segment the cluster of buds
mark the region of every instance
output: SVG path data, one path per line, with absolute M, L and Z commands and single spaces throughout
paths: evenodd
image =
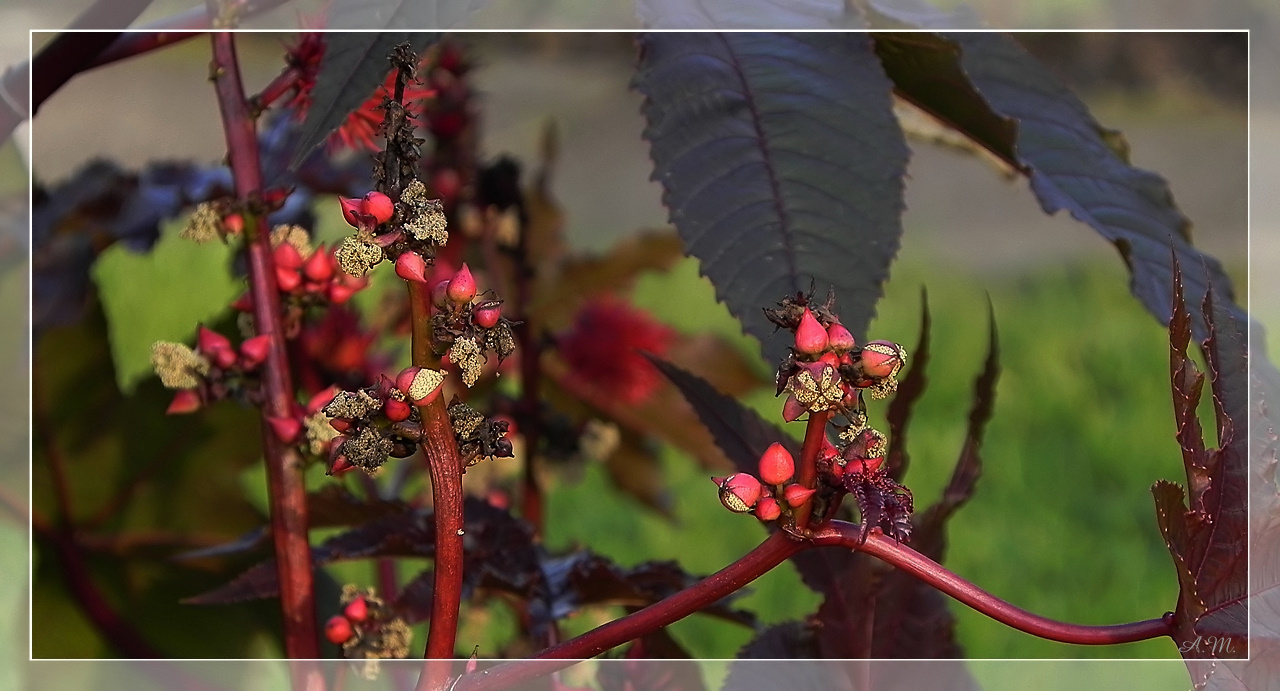
M 342 436 L 330 446 L 330 474 L 338 474 L 356 466 L 372 474 L 390 457 L 403 458 L 414 453 L 421 435 L 421 418 L 416 406 L 428 404 L 441 395 L 444 372 L 414 366 L 401 371 L 393 381 L 384 375 L 372 386 L 355 391 L 339 391 L 321 410 L 328 418 L 328 424 Z
M 242 213 L 243 207 L 239 206 L 232 198 L 224 197 L 199 203 L 180 232 L 180 237 L 202 244 L 217 239 L 227 242 L 228 238 L 240 236 L 244 232 L 245 219 Z M 254 212 L 263 216 L 268 215 L 282 208 L 292 190 L 282 188 L 272 188 L 264 191 L 252 205 Z
M 228 338 L 201 325 L 198 329 L 196 349 L 180 343 L 163 341 L 152 344 L 151 363 L 163 385 L 178 391 L 167 410 L 167 414 L 182 414 L 194 412 L 207 403 L 237 396 L 252 402 L 258 394 L 259 382 L 257 371 L 266 360 L 271 345 L 266 335 L 254 336 L 243 341 L 237 349 Z
M 464 470 L 487 457 L 512 457 L 514 453 L 513 446 L 508 436 L 511 432 L 511 421 L 502 417 L 487 418 L 455 396 L 450 402 L 447 411 L 458 444 L 460 456 Z
M 722 478 L 712 478 L 717 484 L 721 501 L 728 510 L 738 513 L 754 512 L 758 519 L 764 522 L 772 522 L 809 502 L 817 490 L 792 482 L 795 471 L 795 463 L 791 454 L 780 443 L 773 443 L 760 457 L 758 467 L 758 477 L 749 473 L 738 473 Z
M 440 281 L 432 288 L 431 297 L 434 310 L 431 320 L 433 342 L 437 348 L 444 350 L 442 363 L 458 368 L 465 384 L 469 387 L 477 382 L 490 352 L 496 354 L 499 364 L 515 351 L 514 322 L 502 316 L 500 310 L 502 301 L 477 294 L 477 284 L 466 263 L 451 277 Z
M 305 230 L 296 226 L 279 226 L 272 232 L 273 254 L 277 286 L 287 310 L 321 304 L 345 304 L 356 292 L 368 286 L 368 279 L 348 275 L 340 271 L 337 257 L 322 244 L 313 249 L 310 245 L 309 236 Z M 246 292 L 232 304 L 234 308 L 243 312 L 252 312 L 251 296 Z
M 853 336 L 830 309 L 834 298 L 830 295 L 825 305 L 813 304 L 809 295 L 801 294 L 781 300 L 778 308 L 765 310 L 766 315 L 776 326 L 794 331 L 794 344 L 776 373 L 777 394 L 788 393 L 783 409 L 783 420 L 793 421 L 808 413 L 834 410 L 852 419 L 864 413 L 862 390 L 869 390 L 873 399 L 884 399 L 897 389 L 897 377 L 906 360 L 906 351 L 901 345 L 888 341 L 873 341 L 858 348 Z
M 438 248 L 446 244 L 448 239 L 447 220 L 440 200 L 429 198 L 425 185 L 416 179 L 409 182 L 397 203 L 381 191 L 370 191 L 363 199 L 339 198 L 344 217 L 348 223 L 357 229 L 356 233 L 344 239 L 334 255 L 342 271 L 352 276 L 361 277 L 384 259 L 395 261 L 399 275 L 405 277 L 405 272 L 417 267 L 417 273 L 425 275 L 425 269 L 433 259 Z
M 412 630 L 402 618 L 396 616 L 382 599 L 378 598 L 372 589 L 362 592 L 353 585 L 344 585 L 340 601 L 343 606 L 342 612 L 330 618 L 325 624 L 324 633 L 326 639 L 335 645 L 341 646 L 345 657 L 375 661 L 383 659 L 399 659 L 407 656 L 412 637 Z

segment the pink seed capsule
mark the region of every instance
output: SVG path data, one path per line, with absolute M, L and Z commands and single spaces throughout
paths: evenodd
M 795 333 L 795 346 L 797 351 L 806 355 L 816 355 L 826 350 L 828 346 L 828 337 L 827 332 L 816 319 L 810 310 L 806 308 Z

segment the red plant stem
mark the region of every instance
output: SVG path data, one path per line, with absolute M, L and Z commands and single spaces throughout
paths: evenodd
M 804 440 L 795 479 L 796 483 L 808 488 L 813 488 L 817 481 L 817 460 L 826 439 L 826 426 L 833 414 L 830 410 L 809 413 Z M 807 502 L 794 510 L 795 526 L 802 530 L 808 528 L 810 514 L 813 503 Z
M 691 587 L 631 614 L 608 623 L 589 632 L 542 651 L 531 661 L 520 661 L 508 663 L 462 677 L 454 688 L 458 691 L 472 691 L 514 688 L 521 682 L 570 666 L 580 659 L 589 658 L 679 620 L 708 606 L 739 589 L 780 564 L 808 544 L 795 540 L 782 531 L 776 531 L 762 543 L 741 558 Z M 540 662 L 549 659 L 564 660 L 559 664 Z
M 812 542 L 819 546 L 839 546 L 863 551 L 915 577 L 974 609 L 1006 625 L 1042 638 L 1078 645 L 1107 645 L 1139 641 L 1173 634 L 1171 617 L 1107 626 L 1068 624 L 1036 615 L 1008 603 L 980 588 L 918 552 L 876 531 L 869 534 L 863 543 L 861 527 L 842 521 L 832 521 L 816 530 Z
M 174 22 L 180 15 L 169 19 L 175 26 L 152 25 L 153 29 L 140 32 L 129 32 L 121 35 L 90 62 L 86 70 L 99 67 L 166 47 L 201 35 L 205 32 L 195 29 L 207 29 L 209 23 L 206 15 L 203 22 Z M 185 23 L 193 24 L 185 27 Z
M 422 449 L 428 461 L 431 476 L 436 547 L 431 621 L 424 657 L 431 659 L 452 660 L 454 652 L 463 581 L 463 534 L 464 524 L 461 459 L 442 393 L 426 405 L 419 407 L 423 423 Z M 412 327 L 412 361 L 415 366 L 424 367 L 438 366 L 438 360 L 431 349 L 430 292 L 426 284 L 406 281 L 409 293 Z M 447 682 L 449 665 L 429 666 L 424 671 L 419 687 L 425 682 L 434 684 Z
M 270 346 L 263 373 L 264 397 L 262 435 L 268 474 L 271 517 L 284 621 L 286 655 L 291 658 L 319 658 L 318 629 L 316 624 L 313 575 L 309 544 L 305 489 L 299 452 L 279 441 L 266 421 L 267 416 L 291 417 L 295 398 L 280 315 L 280 304 L 268 225 L 262 210 L 254 208 L 263 192 L 255 123 L 250 114 L 244 94 L 232 33 L 213 33 L 214 81 L 227 140 L 229 161 L 239 201 L 245 205 L 246 241 L 254 322 L 257 333 L 268 336 Z
M 296 67 L 287 67 L 256 95 L 251 99 L 252 109 L 259 113 L 265 110 L 281 97 L 297 86 L 301 73 Z
M 63 33 L 48 43 L 32 60 L 30 65 L 31 85 L 30 113 L 34 115 L 48 98 L 76 75 L 88 68 L 91 62 L 121 34 L 117 32 Z M 6 89 L 11 94 L 21 94 L 26 92 Z M 6 87 L 11 80 L 6 79 Z

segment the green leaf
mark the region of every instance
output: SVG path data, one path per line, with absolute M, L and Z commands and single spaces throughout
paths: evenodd
M 296 169 L 316 147 L 332 133 L 383 84 L 391 68 L 387 59 L 393 47 L 408 40 L 413 51 L 420 51 L 438 38 L 433 34 L 389 33 L 326 33 L 326 47 L 312 95 L 312 102 L 300 131 L 297 150 L 290 164 L 290 170 Z
M 843 323 L 859 338 L 865 333 L 899 244 L 907 147 L 892 109 L 890 86 L 865 34 L 706 34 L 672 33 L 643 35 L 641 65 L 633 85 L 645 95 L 646 133 L 672 223 L 732 314 L 762 343 L 766 360 L 780 360 L 788 344 L 760 311 L 783 297 L 815 287 L 820 299 L 834 286 Z
M 150 350 L 152 343 L 161 340 L 191 343 L 198 324 L 213 322 L 228 309 L 228 305 L 244 290 L 243 281 L 230 275 L 229 264 L 233 250 L 222 244 L 201 245 L 179 237 L 176 227 L 170 226 L 149 254 L 136 254 L 117 242 L 101 254 L 92 271 L 103 308 L 108 320 L 112 360 L 115 366 L 117 384 L 123 393 L 131 393 L 139 381 L 151 375 Z

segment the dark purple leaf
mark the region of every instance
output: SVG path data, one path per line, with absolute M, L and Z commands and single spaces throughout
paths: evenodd
M 598 667 L 597 680 L 602 691 L 704 691 L 706 687 L 700 666 L 696 661 L 691 661 L 689 653 L 673 639 L 665 627 L 651 632 L 632 642 L 627 648 L 621 659 Z M 654 660 L 667 660 L 660 664 L 650 662 Z
M 876 50 L 900 95 L 1006 161 L 1026 175 L 1044 211 L 1051 214 L 1063 209 L 1116 245 L 1132 274 L 1131 291 L 1162 324 L 1169 320 L 1171 299 L 1171 244 L 1187 270 L 1186 283 L 1194 297 L 1203 296 L 1213 284 L 1231 299 L 1230 282 L 1219 262 L 1191 246 L 1188 222 L 1174 203 L 1166 182 L 1156 174 L 1130 166 L 1117 133 L 1107 131 L 1093 119 L 1086 106 L 1047 70 L 1007 36 L 988 33 L 936 34 L 914 33 L 874 33 Z M 1207 331 L 1199 318 L 1192 327 L 1201 339 Z M 1243 320 L 1243 312 L 1232 308 L 1236 320 Z
M 1245 340 L 1228 311 L 1215 308 L 1212 291 L 1206 294 L 1203 312 L 1209 333 L 1203 345 L 1209 370 L 1219 438 L 1217 449 L 1207 448 L 1196 413 L 1205 377 L 1186 354 L 1191 334 L 1191 317 L 1185 302 L 1180 263 L 1175 256 L 1173 263 L 1173 314 L 1170 323 L 1170 371 L 1176 428 L 1186 473 L 1187 491 L 1162 479 L 1153 489 L 1159 526 L 1172 557 L 1181 588 L 1175 615 L 1175 638 L 1196 684 L 1202 684 L 1218 665 L 1202 659 L 1247 657 L 1248 620 L 1241 614 L 1248 592 L 1246 434 L 1236 434 L 1233 414 L 1244 416 L 1247 378 Z M 1226 643 L 1220 647 L 1207 645 L 1206 637 Z
M 314 149 L 332 133 L 384 83 L 391 68 L 388 57 L 395 46 L 407 41 L 416 53 L 437 40 L 437 35 L 428 33 L 375 33 L 330 33 L 325 35 L 326 46 L 312 94 L 312 101 L 301 128 L 296 150 L 289 166 L 292 170 L 298 168 Z
M 646 136 L 671 219 L 685 242 L 685 251 L 701 260 L 700 268 L 747 333 L 760 340 L 767 361 L 780 362 L 789 342 L 763 315 L 761 307 L 815 285 L 820 295 L 835 287 L 843 322 L 858 337 L 865 333 L 899 244 L 907 148 L 892 108 L 889 84 L 865 34 L 667 33 L 641 37 L 641 64 L 633 85 L 645 96 Z
M 791 437 L 736 400 L 719 392 L 707 381 L 670 363 L 649 355 L 650 361 L 673 382 L 694 409 L 703 425 L 710 431 L 717 446 L 733 463 L 736 471 L 753 473 L 757 472 L 759 458 L 772 443 L 781 443 L 794 456 L 799 456 L 800 447 Z
M 738 652 L 736 657 L 740 659 L 811 659 L 819 657 L 813 628 L 802 622 L 786 622 L 769 627 L 759 634 Z M 735 674 L 734 667 L 730 667 L 730 679 Z

